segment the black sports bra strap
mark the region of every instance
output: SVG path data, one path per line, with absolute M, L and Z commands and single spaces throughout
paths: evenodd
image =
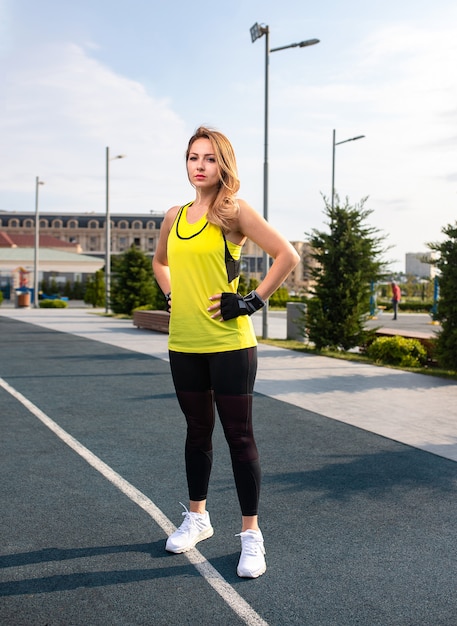
M 187 237 L 180 235 L 179 230 L 179 225 L 184 209 L 193 203 L 188 203 L 188 204 L 181 207 L 178 213 L 176 221 L 176 226 L 175 228 L 177 237 L 182 240 L 188 240 L 193 238 L 199 235 L 208 225 L 208 221 L 206 220 L 204 225 L 200 230 L 193 234 Z
M 228 282 L 229 283 L 231 282 L 240 275 L 240 261 L 233 258 L 228 248 L 227 241 L 225 235 L 221 230 L 224 241 L 225 251 L 225 262 L 227 274 Z

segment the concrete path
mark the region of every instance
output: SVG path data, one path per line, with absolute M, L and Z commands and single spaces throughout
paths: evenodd
M 259 344 L 259 368 L 255 390 L 265 395 L 438 455 L 457 462 L 457 382 L 396 370 L 295 352 Z M 0 309 L 0 315 L 124 348 L 144 354 L 167 360 L 167 335 L 134 328 L 131 321 L 105 317 L 89 309 L 7 309 Z M 261 320 L 259 315 L 255 321 L 256 329 Z

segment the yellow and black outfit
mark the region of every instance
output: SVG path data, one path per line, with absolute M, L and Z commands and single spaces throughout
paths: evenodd
M 169 348 L 175 351 L 205 353 L 247 348 L 258 345 L 250 316 L 241 316 L 222 323 L 218 320 L 212 319 L 207 310 L 210 296 L 222 292 L 238 292 L 239 274 L 234 277 L 233 266 L 229 261 L 239 261 L 241 253 L 241 246 L 226 241 L 220 228 L 208 222 L 205 215 L 196 223 L 190 225 L 187 221 L 188 204 L 180 209 L 168 239 L 168 260 L 171 277 L 172 311 L 170 323 Z
M 244 315 L 223 322 L 212 318 L 208 311 L 210 295 L 225 292 L 236 293 L 239 280 L 238 266 L 241 253 L 241 246 L 228 242 L 219 227 L 208 222 L 205 216 L 192 225 L 187 220 L 188 203 L 180 209 L 168 237 L 167 254 L 170 271 L 172 300 L 169 341 L 170 361 L 177 396 L 187 422 L 185 457 L 190 500 L 198 501 L 206 499 L 212 463 L 212 437 L 216 405 L 230 450 L 236 486 L 243 515 L 256 515 L 260 488 L 260 467 L 252 427 L 252 395 L 257 366 L 257 341 L 250 316 Z

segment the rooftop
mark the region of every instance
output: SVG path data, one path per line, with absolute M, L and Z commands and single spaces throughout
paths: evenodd
M 31 234 L 9 234 L 0 231 L 0 248 L 32 248 L 35 244 L 35 237 Z M 71 243 L 48 235 L 43 235 L 39 234 L 39 246 L 45 248 L 64 248 L 78 252 L 79 245 L 75 243 Z
M 49 248 L 39 248 L 39 257 L 40 261 L 70 262 L 89 263 L 93 263 L 98 260 L 101 261 L 98 257 L 91 256 L 63 250 L 57 250 Z M 34 262 L 34 248 L 12 248 L 0 247 L 0 262 L 14 261 L 18 263 Z

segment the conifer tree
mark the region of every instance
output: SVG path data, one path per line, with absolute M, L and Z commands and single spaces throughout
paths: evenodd
M 101 307 L 105 305 L 105 287 L 104 270 L 96 270 L 94 277 L 88 277 L 84 298 L 84 302 L 88 304 L 92 304 L 93 307 Z
M 76 300 L 80 300 L 84 299 L 85 289 L 85 288 L 81 281 L 79 277 L 78 277 L 75 282 L 73 286 L 72 298 Z M 103 270 L 99 270 L 102 271 L 103 273 Z
M 151 309 L 163 307 L 157 306 L 157 301 L 159 297 L 157 284 L 154 279 L 151 264 L 151 260 L 139 249 L 132 245 L 131 248 L 117 258 L 113 258 L 113 272 L 111 284 L 111 307 L 114 313 L 131 315 L 135 308 L 148 305 Z
M 372 211 L 364 208 L 366 198 L 357 205 L 350 206 L 347 199 L 344 206 L 340 206 L 339 199 L 336 195 L 336 205 L 333 209 L 325 199 L 325 214 L 328 219 L 329 232 L 313 229 L 309 235 L 315 266 L 310 270 L 316 286 L 313 287 L 314 297 L 307 303 L 306 326 L 310 341 L 314 343 L 317 349 L 328 347 L 347 350 L 364 343 L 367 334 L 364 328 L 364 322 L 370 310 L 370 285 L 381 277 L 385 263 L 381 260 L 381 256 L 386 250 L 383 246 L 385 237 L 380 235 L 378 230 L 367 225 L 366 221 Z
M 445 241 L 428 244 L 429 248 L 440 255 L 434 263 L 440 271 L 439 282 L 439 297 L 436 317 L 441 323 L 441 330 L 438 334 L 436 354 L 440 365 L 451 370 L 457 371 L 457 222 L 453 225 L 449 224 L 441 230 L 449 238 Z

